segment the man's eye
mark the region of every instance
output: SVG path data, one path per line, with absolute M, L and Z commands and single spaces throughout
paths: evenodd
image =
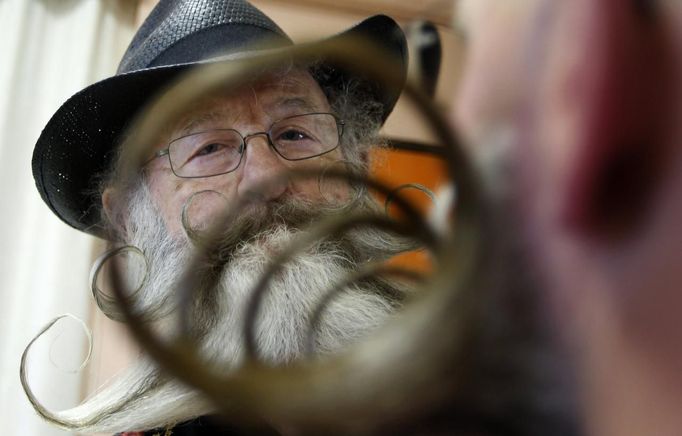
M 279 135 L 278 139 L 285 141 L 300 141 L 310 139 L 310 137 L 304 133 L 298 130 L 287 130 Z
M 215 153 L 219 151 L 226 146 L 222 145 L 224 144 L 215 143 L 211 143 L 201 147 L 195 154 L 195 156 L 203 156 Z

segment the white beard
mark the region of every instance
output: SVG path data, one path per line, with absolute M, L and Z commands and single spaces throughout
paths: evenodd
M 284 363 L 302 357 L 309 329 L 310 317 L 326 292 L 348 275 L 355 264 L 340 247 L 331 247 L 327 243 L 323 248 L 317 245 L 284 265 L 282 270 L 273 280 L 261 305 L 260 312 L 256 319 L 256 341 L 261 357 L 272 363 Z M 242 351 L 244 318 L 254 284 L 268 264 L 271 250 L 277 251 L 287 245 L 296 232 L 285 228 L 271 230 L 263 243 L 251 243 L 243 245 L 237 249 L 221 280 L 218 304 L 217 324 L 206 337 L 205 352 L 222 361 L 241 356 Z M 337 351 L 381 324 L 393 310 L 393 305 L 382 295 L 355 286 L 343 292 L 326 307 L 324 314 L 315 332 L 315 351 L 320 354 Z
M 260 357 L 270 363 L 285 363 L 303 357 L 309 329 L 308 324 L 311 315 L 326 292 L 357 268 L 359 264 L 381 252 L 387 257 L 397 251 L 393 240 L 385 234 L 369 231 L 343 241 L 320 242 L 287 263 L 271 282 L 255 322 L 256 343 Z M 285 224 L 276 224 L 258 232 L 256 237 L 237 243 L 231 249 L 230 258 L 215 289 L 202 290 L 198 297 L 201 301 L 194 312 L 200 352 L 204 358 L 228 372 L 237 368 L 244 357 L 244 319 L 253 286 L 268 264 L 273 253 L 285 247 L 299 231 Z M 155 364 L 143 358 L 113 383 L 76 408 L 63 412 L 64 417 L 92 421 L 76 429 L 83 432 L 115 432 L 155 428 L 215 412 L 211 405 L 197 392 L 175 380 L 161 377 Z M 127 229 L 130 243 L 143 249 L 150 266 L 149 275 L 135 305 L 137 309 L 152 314 L 162 334 L 170 334 L 177 329 L 177 304 L 170 291 L 183 272 L 192 254 L 189 246 L 171 240 L 150 200 L 147 188 L 143 186 L 131 201 L 131 222 Z M 353 286 L 345 290 L 327 306 L 315 332 L 315 354 L 332 354 L 368 333 L 384 322 L 399 303 L 395 298 L 401 291 L 382 282 L 376 281 Z

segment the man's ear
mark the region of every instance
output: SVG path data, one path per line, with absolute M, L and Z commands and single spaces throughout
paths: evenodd
M 574 160 L 570 163 L 568 182 L 562 203 L 565 220 L 570 229 L 589 237 L 619 239 L 635 233 L 646 215 L 649 204 L 664 173 L 667 157 L 672 148 L 668 133 L 671 125 L 670 118 L 674 79 L 664 26 L 651 14 L 645 14 L 635 6 L 636 2 L 623 2 L 619 0 L 601 0 L 597 2 L 577 2 L 594 9 L 591 15 L 593 21 L 582 30 L 593 34 L 580 38 L 591 46 L 582 48 L 586 54 L 584 65 L 577 66 L 584 94 L 579 99 L 579 121 L 576 126 L 579 132 Z
M 124 207 L 124 203 L 121 199 L 119 190 L 112 187 L 108 187 L 103 190 L 101 197 L 102 208 L 108 220 L 109 224 L 113 231 L 114 235 L 120 236 L 126 234 L 126 214 L 127 208 Z

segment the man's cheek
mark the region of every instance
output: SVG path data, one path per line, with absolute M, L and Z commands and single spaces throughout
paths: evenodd
M 345 201 L 350 198 L 350 189 L 348 183 L 344 180 L 326 176 L 322 172 L 319 177 L 292 181 L 289 190 L 288 195 L 299 199 L 306 200 L 317 203 L 321 202 L 328 203 L 336 203 Z
M 326 202 L 339 202 L 348 200 L 350 197 L 350 188 L 346 179 L 337 177 L 332 173 L 344 172 L 349 170 L 343 157 L 338 149 L 333 152 L 319 157 L 299 162 L 294 166 L 290 168 L 295 171 L 298 170 L 311 171 L 318 174 L 310 177 L 301 178 L 295 177 L 290 180 L 289 194 L 296 197 L 317 202 L 321 201 Z
M 161 179 L 153 180 L 150 184 L 151 194 L 154 204 L 161 215 L 167 231 L 176 239 L 183 239 L 188 229 L 207 229 L 228 206 L 229 193 L 223 186 L 211 186 L 201 182 L 202 178 L 197 180 L 174 178 L 172 179 Z

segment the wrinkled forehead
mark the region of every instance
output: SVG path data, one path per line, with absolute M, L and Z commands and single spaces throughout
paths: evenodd
M 205 106 L 227 101 L 235 103 L 242 102 L 258 102 L 266 106 L 270 103 L 275 102 L 287 97 L 296 96 L 317 106 L 329 104 L 319 85 L 307 70 L 299 68 L 287 68 L 285 69 L 265 72 L 242 84 L 235 89 L 224 90 L 199 101 L 193 108 L 201 108 Z
M 261 93 L 288 93 L 304 91 L 311 87 L 315 86 L 319 87 L 307 69 L 299 67 L 282 67 L 274 70 L 270 70 L 258 73 L 235 88 L 226 89 L 219 92 L 217 96 L 221 98 L 230 97 L 242 97 L 246 94 Z
M 298 68 L 287 68 L 279 70 L 266 72 L 234 89 L 219 91 L 205 98 L 199 100 L 187 110 L 181 118 L 169 128 L 171 136 L 187 134 L 198 129 L 216 127 L 214 123 L 233 124 L 257 119 L 267 122 L 298 114 L 330 111 L 329 102 L 316 81 L 306 69 Z

